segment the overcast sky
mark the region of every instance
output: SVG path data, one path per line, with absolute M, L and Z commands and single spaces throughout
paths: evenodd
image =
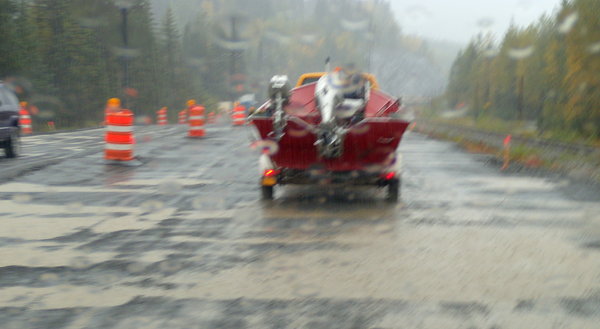
M 561 0 L 416 0 L 389 0 L 396 12 L 400 25 L 406 34 L 416 35 L 437 40 L 445 40 L 465 43 L 480 31 L 491 30 L 498 35 L 503 35 L 510 23 L 512 18 L 517 25 L 526 25 L 537 20 L 544 13 L 552 13 L 558 6 Z

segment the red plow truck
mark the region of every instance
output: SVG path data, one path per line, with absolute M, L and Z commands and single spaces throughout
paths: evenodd
M 387 200 L 394 202 L 399 199 L 401 180 L 401 167 L 397 148 L 410 121 L 404 120 L 400 100 L 380 91 L 374 76 L 364 73 L 348 72 L 343 69 L 337 68 L 328 72 L 304 74 L 292 90 L 286 76 L 276 76 L 271 79 L 269 90 L 269 100 L 255 111 L 249 119 L 259 132 L 260 139 L 256 144 L 262 151 L 259 163 L 261 174 L 260 182 L 263 199 L 273 199 L 274 187 L 278 185 L 301 184 L 355 186 L 373 186 L 387 189 Z

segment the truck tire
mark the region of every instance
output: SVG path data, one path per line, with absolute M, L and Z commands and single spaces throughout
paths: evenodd
M 264 200 L 273 200 L 274 187 L 272 186 L 261 186 L 262 198 Z
M 400 179 L 393 179 L 388 183 L 387 188 L 387 192 L 386 201 L 391 202 L 396 202 L 399 200 L 400 192 L 400 188 L 401 182 L 400 184 Z
M 13 133 L 9 139 L 5 142 L 4 147 L 5 153 L 7 158 L 15 158 L 19 155 L 20 151 L 20 139 L 18 133 Z

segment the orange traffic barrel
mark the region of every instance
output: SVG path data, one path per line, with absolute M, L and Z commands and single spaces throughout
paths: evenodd
M 210 112 L 209 114 L 208 112 L 208 124 L 212 124 L 216 123 L 215 113 L 214 112 Z
M 193 106 L 189 111 L 188 123 L 189 123 L 188 137 L 196 138 L 205 136 L 204 123 L 205 125 L 205 108 L 202 106 Z
M 167 107 L 164 107 L 157 111 L 157 124 L 160 125 L 166 125 L 168 124 L 167 113 Z
M 21 129 L 21 133 L 24 134 L 32 134 L 32 122 L 31 117 L 29 113 L 26 108 L 27 104 L 23 102 L 22 101 L 21 106 L 19 113 L 19 122 Z
M 133 134 L 133 129 L 134 117 L 131 111 L 125 109 L 118 112 L 110 113 L 106 114 L 105 155 L 105 160 L 126 161 L 134 160 L 134 146 L 135 142 Z
M 179 124 L 186 124 L 187 122 L 187 110 L 183 109 L 185 110 L 180 111 L 178 117 L 179 121 Z
M 241 105 L 239 105 L 234 108 L 232 116 L 232 121 L 234 126 L 237 126 L 244 125 L 246 121 L 245 107 Z

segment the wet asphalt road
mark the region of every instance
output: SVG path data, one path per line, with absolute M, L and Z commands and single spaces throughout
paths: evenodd
M 280 187 L 272 204 L 259 201 L 257 153 L 250 149 L 251 128 L 234 128 L 224 123 L 208 128 L 208 137 L 200 140 L 185 139 L 185 127 L 136 127 L 138 161 L 127 166 L 109 165 L 102 158 L 102 130 L 23 138 L 24 156 L 15 160 L 0 158 L 0 177 L 16 177 L 0 185 L 0 328 L 404 328 L 600 328 L 600 196 L 597 189 L 558 178 L 514 172 L 503 173 L 486 156 L 468 154 L 448 143 L 431 140 L 416 134 L 408 134 L 400 147 L 404 165 L 401 203 L 385 203 L 383 190 Z

